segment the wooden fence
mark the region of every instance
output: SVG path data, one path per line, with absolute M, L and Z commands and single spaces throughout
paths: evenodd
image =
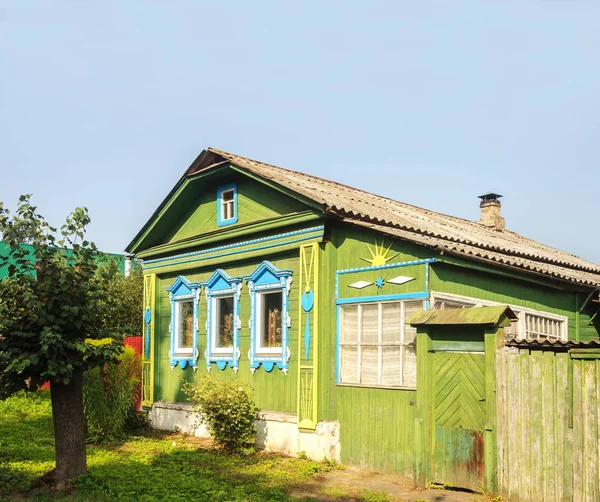
M 507 501 L 600 501 L 600 426 L 599 417 L 600 395 L 600 352 L 596 349 L 539 348 L 539 350 L 505 347 L 497 351 L 496 403 L 497 407 L 497 469 L 498 491 Z

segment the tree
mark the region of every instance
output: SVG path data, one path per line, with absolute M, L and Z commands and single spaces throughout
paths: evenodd
M 97 274 L 98 252 L 94 244 L 85 240 L 85 228 L 91 222 L 86 208 L 77 208 L 67 219 L 60 231 L 61 239 L 56 238 L 57 229 L 50 226 L 31 204 L 29 194 L 20 197 L 16 215 L 11 215 L 0 202 L 0 231 L 11 248 L 8 257 L 0 258 L 0 266 L 8 266 L 8 277 L 0 281 L 0 394 L 6 396 L 23 389 L 34 390 L 44 381 L 50 380 L 56 456 L 55 489 L 65 489 L 78 476 L 86 472 L 85 428 L 82 395 L 82 374 L 89 367 L 102 365 L 116 357 L 122 348 L 121 343 L 105 336 L 103 313 L 110 299 Z M 20 244 L 21 235 L 19 221 L 27 221 L 33 249 L 33 261 Z
M 127 337 L 141 335 L 141 319 L 143 319 L 143 272 L 140 264 L 134 260 L 129 276 L 125 276 L 121 270 L 121 260 L 114 257 L 107 257 L 102 259 L 98 267 L 97 275 L 107 294 L 107 300 L 102 302 L 103 322 L 104 329 L 109 336 L 121 340 Z

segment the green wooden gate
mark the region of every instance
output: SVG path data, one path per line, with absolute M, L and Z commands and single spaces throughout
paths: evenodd
M 485 403 L 485 358 L 483 353 L 472 353 L 443 351 L 433 353 L 434 393 L 433 430 L 433 474 L 435 482 L 476 490 L 481 490 L 484 485 L 485 464 L 484 449 Z
M 504 329 L 516 316 L 507 306 L 417 311 L 406 322 L 417 327 L 417 394 L 415 420 L 415 482 L 419 485 L 435 482 L 479 491 L 484 490 L 493 493 L 497 490 L 496 427 L 496 350 L 504 345 Z

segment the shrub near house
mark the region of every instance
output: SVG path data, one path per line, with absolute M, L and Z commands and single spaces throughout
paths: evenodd
M 266 448 L 292 453 L 302 450 L 315 457 L 331 456 L 346 463 L 407 474 L 421 483 L 432 481 L 498 489 L 498 475 L 508 457 L 495 456 L 504 452 L 494 397 L 504 384 L 497 377 L 505 345 L 519 343 L 529 352 L 549 347 L 571 353 L 598 341 L 598 297 L 600 266 L 523 237 L 505 229 L 497 193 L 481 196 L 481 221 L 472 222 L 411 206 L 343 185 L 209 148 L 201 153 L 127 248 L 144 262 L 145 348 L 143 366 L 143 404 L 150 409 L 156 426 L 168 427 L 185 423 L 186 401 L 181 382 L 192 382 L 196 371 L 207 371 L 210 379 L 244 382 L 251 386 L 264 423 L 257 441 Z M 406 322 L 423 310 L 473 309 L 484 309 L 452 325 L 453 316 L 441 316 L 444 325 L 429 317 L 416 326 Z M 475 478 L 462 476 L 469 457 L 476 460 Z M 459 453 L 455 444 L 467 444 Z

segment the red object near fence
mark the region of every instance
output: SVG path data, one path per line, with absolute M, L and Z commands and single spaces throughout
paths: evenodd
M 143 336 L 133 336 L 125 338 L 123 342 L 125 346 L 132 347 L 135 351 L 135 353 L 141 357 L 142 353 L 143 341 Z M 136 409 L 139 410 L 141 409 L 141 392 L 142 388 L 140 383 L 138 390 L 138 396 L 136 402 Z M 140 367 L 140 374 L 139 376 L 141 381 L 141 364 Z

